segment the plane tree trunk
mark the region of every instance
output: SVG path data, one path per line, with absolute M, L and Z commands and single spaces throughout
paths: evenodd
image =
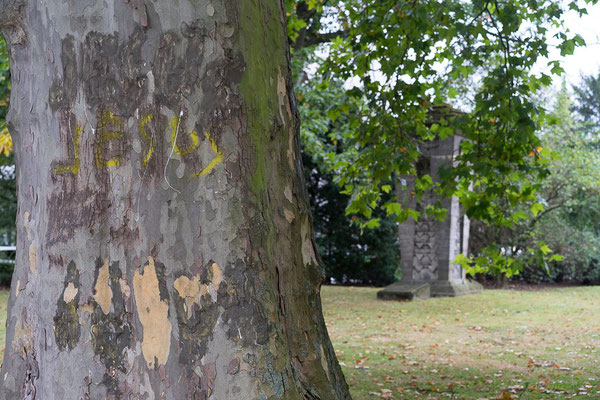
M 0 0 L 0 25 L 10 48 L 12 91 L 9 127 L 14 139 L 19 200 L 17 265 L 12 282 L 7 325 L 7 342 L 0 380 L 0 397 L 10 399 L 323 399 L 350 399 L 349 393 L 324 325 L 319 294 L 323 275 L 314 243 L 299 154 L 298 119 L 292 93 L 283 6 L 281 0 L 67 1 Z

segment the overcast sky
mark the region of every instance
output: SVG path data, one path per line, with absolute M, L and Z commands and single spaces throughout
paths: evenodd
M 598 74 L 600 66 L 600 4 L 592 6 L 588 6 L 588 14 L 580 19 L 575 12 L 570 12 L 565 19 L 567 28 L 573 33 L 579 33 L 585 40 L 588 47 L 576 49 L 573 55 L 564 58 L 563 67 L 566 72 L 567 83 L 574 84 L 578 83 L 581 74 Z M 559 56 L 559 52 L 555 50 L 554 55 L 555 59 Z M 560 78 L 554 80 L 560 82 Z

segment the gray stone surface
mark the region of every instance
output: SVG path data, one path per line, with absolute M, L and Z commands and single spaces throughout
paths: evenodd
M 460 206 L 458 197 L 438 199 L 447 211 L 447 215 L 444 221 L 439 221 L 431 217 L 423 216 L 416 221 L 411 218 L 399 226 L 399 238 L 402 260 L 403 279 L 385 288 L 377 294 L 379 299 L 415 299 L 415 290 L 419 290 L 419 298 L 423 298 L 425 292 L 434 297 L 455 296 L 478 293 L 483 289 L 481 285 L 467 279 L 464 270 L 453 262 L 458 254 L 468 253 L 469 221 Z M 434 181 L 439 181 L 439 171 L 442 166 L 451 163 L 460 150 L 461 136 L 455 135 L 442 140 L 436 140 L 429 142 L 424 146 L 423 155 L 416 166 L 418 176 L 430 175 Z M 398 185 L 397 195 L 399 200 L 404 206 L 421 211 L 430 205 L 434 205 L 438 200 L 434 192 L 424 194 L 419 204 L 413 196 L 415 180 L 414 176 L 405 176 L 401 180 L 405 185 Z M 422 289 L 424 285 L 430 286 L 426 291 Z
M 409 282 L 398 281 L 388 286 L 377 293 L 377 298 L 381 300 L 412 300 L 428 298 L 432 295 L 430 291 L 431 287 L 429 283 Z
M 431 297 L 454 297 L 459 296 L 479 293 L 483 290 L 483 286 L 478 282 L 468 279 L 462 280 L 451 280 L 445 281 L 439 280 L 431 284 Z

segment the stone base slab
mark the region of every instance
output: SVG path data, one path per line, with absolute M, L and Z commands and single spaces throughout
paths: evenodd
M 483 290 L 483 286 L 479 283 L 475 281 L 467 279 L 457 281 L 439 281 L 431 283 L 431 297 L 453 297 L 481 293 Z
M 377 293 L 377 298 L 381 300 L 412 300 L 429 298 L 431 296 L 430 285 L 429 283 L 407 282 L 398 281 L 384 288 Z
M 410 300 L 425 299 L 431 297 L 453 297 L 480 293 L 483 291 L 483 287 L 479 282 L 467 279 L 459 281 L 440 281 L 428 283 L 429 282 L 408 282 L 398 281 L 384 288 L 377 293 L 378 300 Z

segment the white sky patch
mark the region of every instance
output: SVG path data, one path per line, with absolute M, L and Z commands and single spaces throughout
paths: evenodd
M 15 166 L 13 165 L 9 165 L 5 166 L 0 166 L 0 179 L 12 179 L 16 177 L 15 172 Z
M 561 57 L 560 52 L 557 48 L 550 48 L 550 58 L 541 60 L 538 65 L 541 70 L 547 70 L 549 74 L 550 67 L 546 68 L 544 66 L 549 60 L 562 60 L 562 66 L 565 70 L 563 77 L 559 77 L 552 75 L 555 87 L 559 88 L 563 78 L 564 77 L 569 85 L 579 84 L 581 74 L 590 75 L 597 75 L 600 71 L 600 4 L 587 6 L 588 14 L 581 17 L 575 11 L 570 11 L 565 14 L 565 27 L 569 30 L 568 37 L 578 33 L 586 41 L 587 47 L 576 48 L 573 55 Z

